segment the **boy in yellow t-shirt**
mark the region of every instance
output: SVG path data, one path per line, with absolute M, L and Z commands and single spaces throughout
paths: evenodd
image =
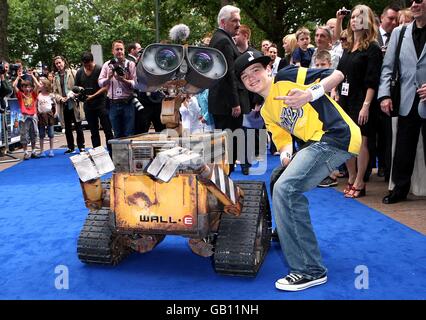
M 327 282 L 327 269 L 323 264 L 315 234 L 311 225 L 307 199 L 303 193 L 314 188 L 333 170 L 359 152 L 361 140 L 360 130 L 339 105 L 325 94 L 343 80 L 343 73 L 327 69 L 309 69 L 292 66 L 281 69 L 274 79 L 268 76 L 268 64 L 270 58 L 253 51 L 248 51 L 235 60 L 235 72 L 248 90 L 259 94 L 265 98 L 261 113 L 267 128 L 272 134 L 273 140 L 280 152 L 281 163 L 286 169 L 275 184 L 273 195 L 273 211 L 281 246 L 290 270 L 288 275 L 276 281 L 275 285 L 277 289 L 289 291 L 303 290 L 313 286 Z M 295 155 L 291 162 L 293 152 L 292 135 L 304 141 L 307 145 Z

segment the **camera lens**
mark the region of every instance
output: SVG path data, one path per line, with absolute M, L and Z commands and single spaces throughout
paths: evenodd
M 213 59 L 210 54 L 209 54 L 205 52 L 196 52 L 191 58 L 191 64 L 193 65 L 195 69 L 201 73 L 206 73 L 210 71 L 213 67 Z
M 165 48 L 158 51 L 155 56 L 155 60 L 158 66 L 163 69 L 167 71 L 171 71 L 178 67 L 179 63 L 178 57 L 176 53 L 173 49 L 169 48 Z

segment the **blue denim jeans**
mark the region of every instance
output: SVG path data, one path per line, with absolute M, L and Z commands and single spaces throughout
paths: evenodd
M 109 116 L 112 126 L 114 133 L 114 138 L 128 137 L 134 134 L 135 120 L 135 108 L 132 104 L 128 103 L 114 103 L 111 101 L 110 105 Z
M 307 199 L 303 193 L 316 187 L 328 174 L 353 156 L 348 152 L 338 149 L 323 142 L 315 142 L 297 153 L 286 169 L 275 184 L 273 191 L 273 209 L 278 234 L 283 252 L 291 272 L 297 273 L 302 275 L 309 279 L 315 279 L 325 274 L 327 270 L 323 264 L 321 255 L 315 234 L 312 228 Z

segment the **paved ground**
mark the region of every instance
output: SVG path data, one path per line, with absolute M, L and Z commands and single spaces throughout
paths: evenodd
M 407 201 L 390 205 L 386 205 L 382 204 L 382 199 L 387 193 L 387 183 L 384 182 L 384 178 L 378 178 L 374 171 L 367 185 L 367 192 L 366 196 L 358 199 L 357 200 L 370 207 L 375 209 L 380 212 L 401 223 L 426 235 L 426 197 L 417 197 L 410 194 Z M 57 134 L 55 137 L 55 148 L 66 148 L 66 142 L 64 134 Z M 11 163 L 0 163 L 0 171 L 1 171 L 14 165 L 19 162 L 15 162 Z M 86 146 L 91 146 L 90 134 L 89 130 L 85 130 Z M 346 180 L 341 178 L 337 187 L 338 190 L 342 191 L 346 184 Z M 13 153 L 14 156 L 20 159 L 23 157 L 22 148 Z M 0 162 L 4 160 L 10 160 L 10 157 L 0 157 Z M 103 141 L 104 141 L 103 133 L 100 134 Z

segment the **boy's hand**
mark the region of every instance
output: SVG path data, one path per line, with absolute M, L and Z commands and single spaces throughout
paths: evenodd
M 289 107 L 297 109 L 302 107 L 307 104 L 311 99 L 312 101 L 312 95 L 309 91 L 305 90 L 295 89 L 291 89 L 286 96 L 280 96 L 274 97 L 274 100 L 283 100 L 285 104 L 287 104 Z

